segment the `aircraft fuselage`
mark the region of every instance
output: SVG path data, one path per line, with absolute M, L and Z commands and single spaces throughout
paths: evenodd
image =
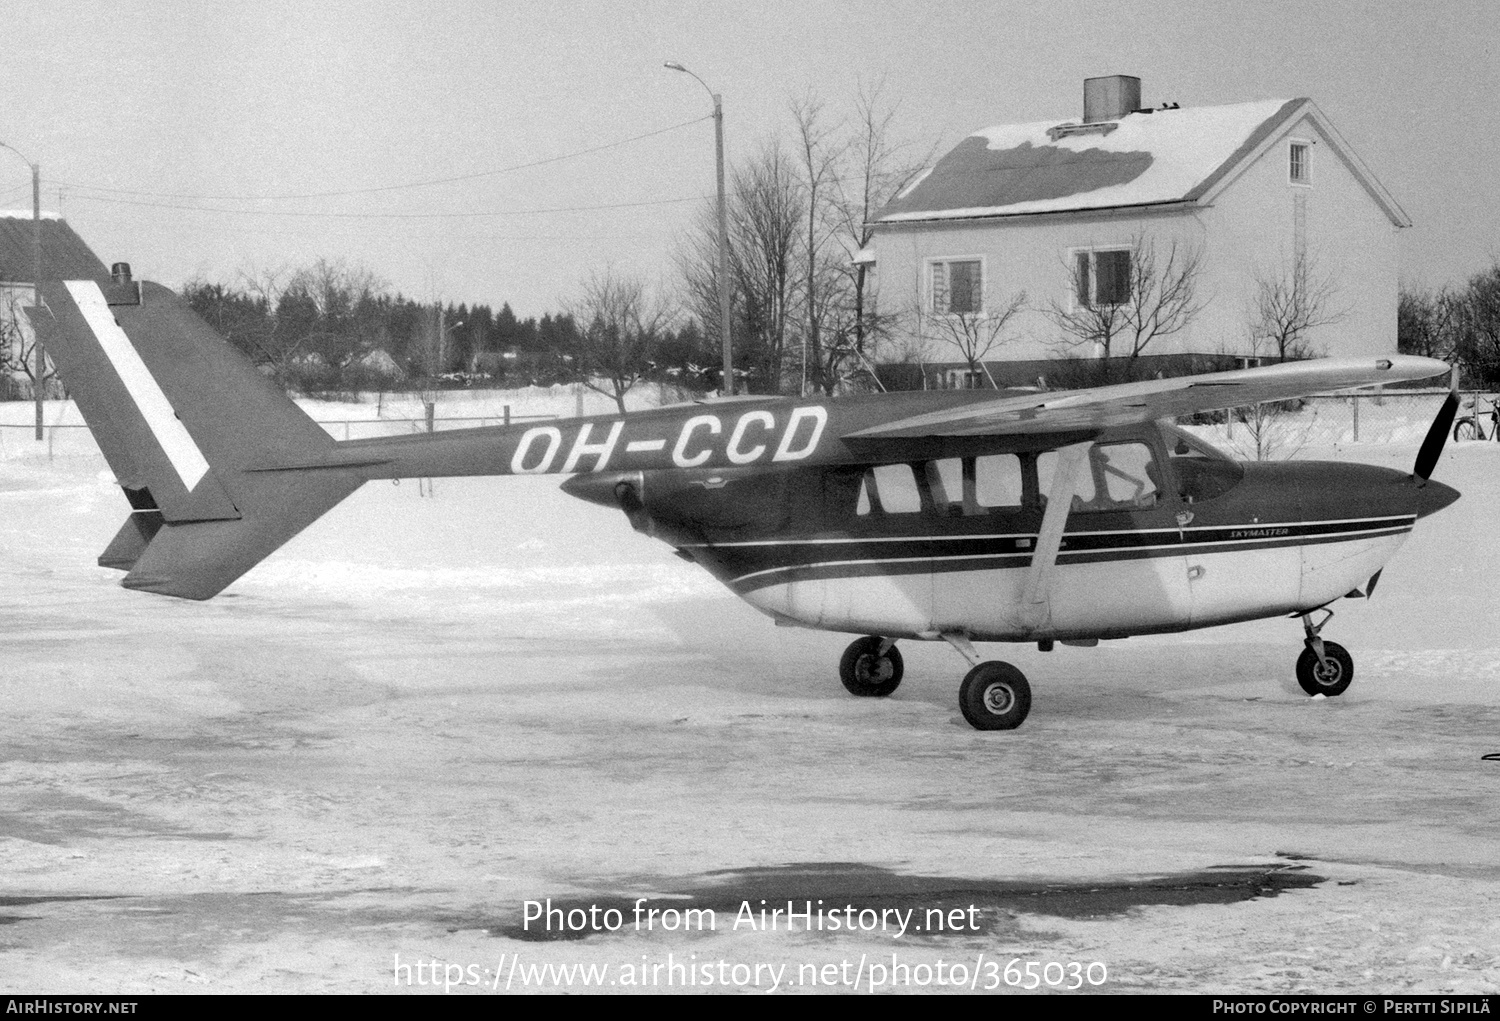
M 1090 443 L 1087 477 L 1070 508 L 1053 572 L 1039 605 L 1027 596 L 1056 454 L 1021 451 L 963 454 L 881 464 L 767 465 L 685 472 L 625 472 L 579 476 L 564 486 L 575 495 L 624 508 L 637 528 L 663 539 L 712 573 L 746 601 L 784 624 L 905 638 L 960 634 L 983 641 L 1082 640 L 1174 631 L 1308 611 L 1362 588 L 1405 540 L 1418 516 L 1447 505 L 1458 494 L 1437 482 L 1417 490 L 1408 474 L 1371 466 L 1327 462 L 1243 463 L 1225 460 L 1171 428 L 1150 424 L 1106 431 Z

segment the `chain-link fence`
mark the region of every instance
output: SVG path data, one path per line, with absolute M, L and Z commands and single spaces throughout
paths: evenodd
M 1278 460 L 1294 458 L 1306 452 L 1320 457 L 1333 447 L 1416 446 L 1422 442 L 1449 391 L 1444 388 L 1383 391 L 1371 390 L 1312 396 L 1295 401 L 1265 404 L 1210 416 L 1216 421 L 1191 426 L 1191 430 L 1236 456 L 1253 460 Z M 1459 419 L 1479 410 L 1483 436 L 1488 437 L 1491 431 L 1488 412 L 1492 395 L 1485 392 L 1463 391 Z
M 98 447 L 73 407 L 68 404 L 60 416 L 54 413 L 49 417 L 63 420 L 44 422 L 42 441 L 36 441 L 34 422 L 0 422 L 0 461 L 41 457 L 48 458 L 97 455 Z M 343 440 L 394 436 L 412 433 L 487 426 L 502 426 L 514 423 L 556 419 L 557 415 L 511 415 L 506 408 L 500 415 L 472 416 L 391 417 L 371 419 L 321 419 L 317 421 L 334 439 Z

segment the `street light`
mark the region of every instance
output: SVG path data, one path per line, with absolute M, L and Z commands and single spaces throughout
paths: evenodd
M 690 75 L 704 87 L 713 101 L 714 111 L 717 173 L 718 261 L 718 287 L 723 355 L 723 375 L 722 394 L 728 396 L 734 393 L 732 361 L 729 284 L 728 279 L 728 246 L 723 137 L 723 116 L 721 95 L 712 91 L 700 77 L 679 63 L 669 61 L 664 64 L 666 68 Z
M 33 163 L 22 153 L 7 143 L 0 142 L 0 147 L 13 152 L 28 165 L 32 173 L 33 213 L 33 279 L 34 289 L 33 306 L 39 310 L 42 304 L 40 289 L 42 278 L 42 261 L 40 203 L 39 164 Z M 43 421 L 43 383 L 45 371 L 45 352 L 41 337 L 33 325 L 35 360 L 34 388 L 35 410 L 35 440 L 40 441 L 44 440 Z
M 440 305 L 439 310 L 439 331 L 436 372 L 441 375 L 446 365 L 446 353 L 447 339 L 450 334 L 465 325 L 465 320 L 460 320 L 450 325 L 445 325 L 445 311 Z

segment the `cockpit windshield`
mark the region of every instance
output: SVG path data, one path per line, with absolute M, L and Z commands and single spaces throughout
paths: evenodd
M 1241 481 L 1244 475 L 1243 466 L 1205 440 L 1173 424 L 1165 422 L 1161 424 L 1163 442 L 1166 447 L 1181 498 L 1190 504 L 1213 499 L 1227 492 Z

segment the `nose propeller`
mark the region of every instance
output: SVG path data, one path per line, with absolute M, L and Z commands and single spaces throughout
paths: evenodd
M 1419 488 L 1426 485 L 1441 455 L 1459 405 L 1459 399 L 1456 392 L 1450 390 L 1430 427 L 1417 455 L 1413 470 Z

